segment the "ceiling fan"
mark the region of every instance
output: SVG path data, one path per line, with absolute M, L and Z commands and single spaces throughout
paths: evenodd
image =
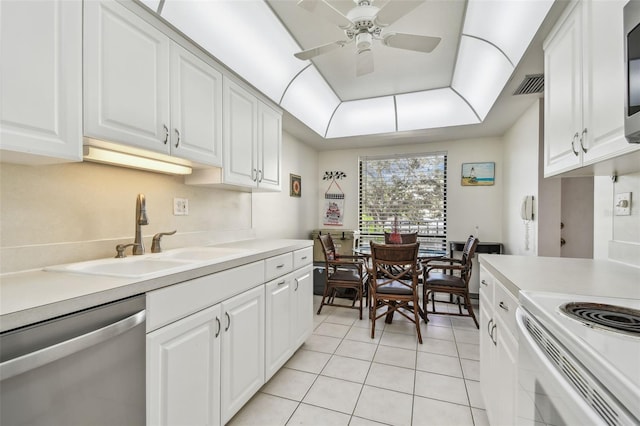
M 344 31 L 346 39 L 314 47 L 294 54 L 297 59 L 307 60 L 343 47 L 355 42 L 357 54 L 356 69 L 356 76 L 361 76 L 373 72 L 374 66 L 372 51 L 372 40 L 381 40 L 385 46 L 428 53 L 435 49 L 442 38 L 412 34 L 385 32 L 385 28 L 420 5 L 425 0 L 390 0 L 381 8 L 374 6 L 372 0 L 353 0 L 356 6 L 344 15 L 324 0 L 300 0 L 297 5 L 337 25 Z

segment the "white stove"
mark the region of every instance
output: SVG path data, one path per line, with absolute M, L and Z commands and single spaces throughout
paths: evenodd
M 522 291 L 520 295 L 521 311 L 518 316 L 520 332 L 519 375 L 520 391 L 518 408 L 521 423 L 566 424 L 607 424 L 611 425 L 640 424 L 640 317 L 636 317 L 640 309 L 640 300 Z M 590 319 L 603 320 L 605 324 L 620 322 L 623 331 L 610 329 L 607 325 L 590 324 Z M 579 320 L 566 313 L 563 307 L 578 304 L 576 311 L 582 315 Z M 609 313 L 604 305 L 610 305 L 621 308 Z M 582 310 L 582 304 L 596 304 L 593 311 L 591 305 Z

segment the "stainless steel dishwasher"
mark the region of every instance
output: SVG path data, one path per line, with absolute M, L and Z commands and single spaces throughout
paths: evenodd
M 0 425 L 145 425 L 145 297 L 141 295 L 89 309 L 6 332 L 0 334 Z

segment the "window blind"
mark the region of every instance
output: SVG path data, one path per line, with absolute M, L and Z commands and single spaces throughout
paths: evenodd
M 446 248 L 447 154 L 439 152 L 435 153 L 400 155 L 377 157 L 360 157 L 359 162 L 359 228 L 361 245 L 368 245 L 370 240 L 384 242 L 384 232 L 391 232 L 396 221 L 400 233 L 417 232 L 422 247 L 441 254 L 446 254 Z

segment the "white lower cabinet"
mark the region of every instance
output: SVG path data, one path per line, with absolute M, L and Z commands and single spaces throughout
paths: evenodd
M 313 295 L 312 266 L 309 265 L 284 276 L 276 279 L 266 284 L 266 350 L 265 354 L 266 374 L 267 381 L 282 367 L 291 356 L 302 344 L 312 332 L 313 320 Z
M 312 333 L 313 329 L 313 273 L 312 264 L 309 265 L 295 272 L 293 282 L 294 307 L 293 330 L 293 341 L 294 351 L 301 346 Z M 311 259 L 311 254 L 308 258 Z
M 156 290 L 147 293 L 147 425 L 219 425 L 227 423 L 260 388 L 284 364 L 311 333 L 313 321 L 312 246 Z
M 234 297 L 222 303 L 223 319 L 222 344 L 222 358 L 221 396 L 222 424 L 226 423 L 259 389 L 265 382 L 264 350 L 265 346 L 264 320 L 265 316 L 264 303 L 264 285 L 251 290 Z
M 220 380 L 221 306 L 218 304 L 163 327 L 147 335 L 147 376 L 148 384 L 147 425 L 220 425 L 220 400 L 219 396 Z
M 493 277 L 485 268 L 481 266 L 480 277 L 480 372 L 481 389 L 490 425 L 507 425 L 516 424 L 517 380 L 517 362 L 518 350 L 517 333 L 515 327 L 515 311 L 518 305 L 517 301 L 498 280 Z

